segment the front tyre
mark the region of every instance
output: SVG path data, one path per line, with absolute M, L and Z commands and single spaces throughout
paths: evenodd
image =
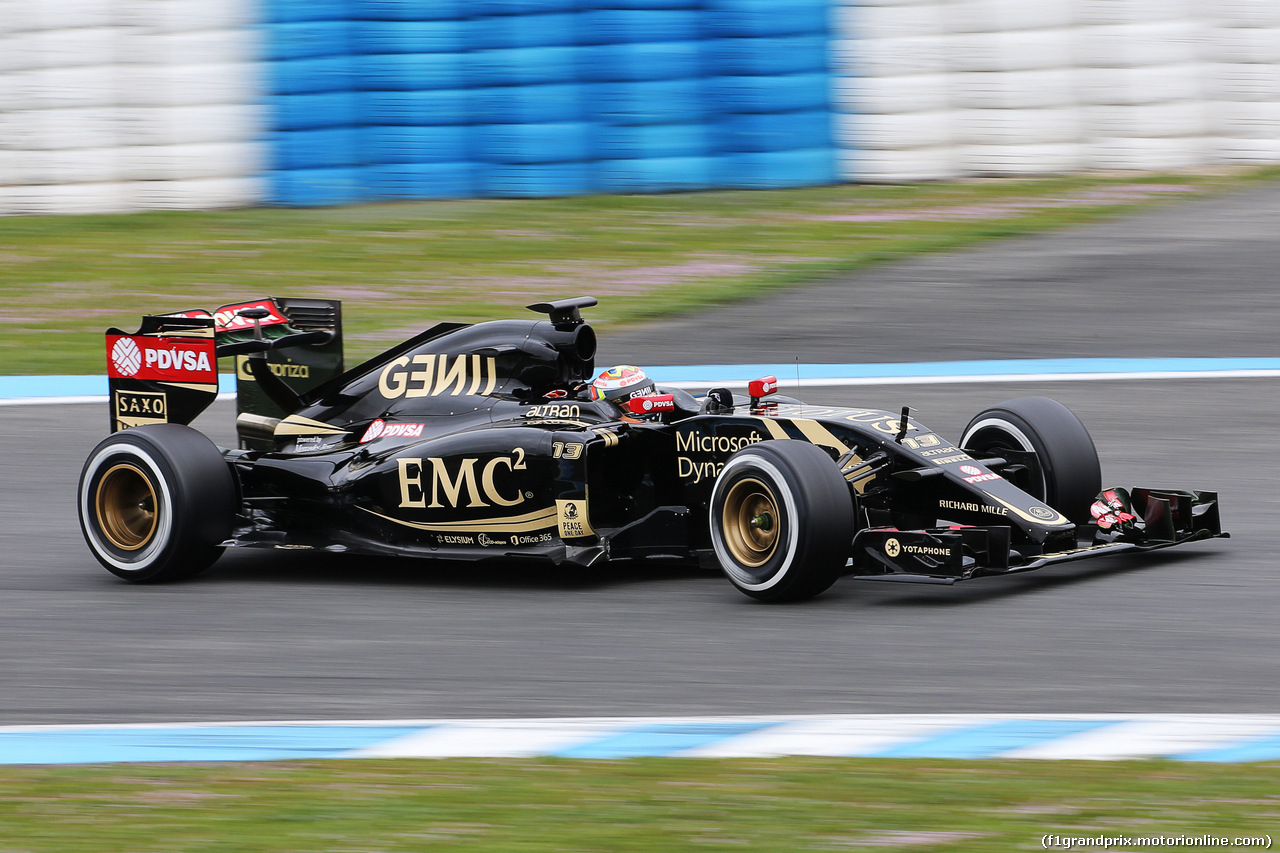
M 207 569 L 223 551 L 220 545 L 230 535 L 236 508 L 236 490 L 233 474 L 221 453 L 207 437 L 195 430 L 175 423 L 137 427 L 110 435 L 94 448 L 84 466 L 78 488 L 78 507 L 82 532 L 93 555 L 114 575 L 133 582 L 154 582 L 188 577 Z
M 813 597 L 830 588 L 846 565 L 854 530 L 853 510 L 848 486 L 828 454 L 812 444 L 790 440 L 776 440 L 750 446 L 732 455 L 717 479 L 710 501 L 710 529 L 713 548 L 723 571 L 736 588 L 750 597 L 769 602 L 794 601 Z
M 961 448 L 976 457 L 1006 457 L 1015 462 L 1026 462 L 1009 478 L 1024 491 L 1052 507 L 1077 524 L 1089 522 L 1091 504 L 1101 490 L 1101 470 L 1096 448 L 1085 426 L 1067 407 L 1052 399 L 1041 397 L 1028 397 L 1009 400 L 980 412 L 970 421 L 961 438 Z

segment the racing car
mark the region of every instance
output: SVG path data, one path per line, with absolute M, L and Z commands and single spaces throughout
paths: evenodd
M 943 584 L 1131 551 L 1149 551 L 1222 536 L 1217 493 L 1200 490 L 1102 487 L 1099 458 L 1087 428 L 1062 404 L 1043 397 L 1016 398 L 978 412 L 956 440 L 945 438 L 902 410 L 817 406 L 780 395 L 776 377 L 754 379 L 742 395 L 716 387 L 701 395 L 655 385 L 629 365 L 595 372 L 596 334 L 580 313 L 597 300 L 581 296 L 527 306 L 538 316 L 472 324 L 444 321 L 350 369 L 343 369 L 341 303 L 324 299 L 265 298 L 204 310 L 144 316 L 138 332 L 106 332 L 111 433 L 90 452 L 78 484 L 78 509 L 83 535 L 96 560 L 125 581 L 150 582 L 189 577 L 211 566 L 227 548 L 291 549 L 458 560 L 515 560 L 592 567 L 610 560 L 674 560 L 717 566 L 737 589 L 755 599 L 777 602 L 815 597 L 844 575 L 872 581 Z M 221 359 L 236 368 L 238 448 L 221 448 L 188 424 L 216 398 Z

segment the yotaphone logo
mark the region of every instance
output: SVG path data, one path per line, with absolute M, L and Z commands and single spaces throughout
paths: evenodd
M 935 556 L 940 556 L 947 557 L 951 555 L 951 549 L 944 547 L 927 546 L 917 545 L 909 545 L 904 547 L 907 553 L 914 555 Z
M 950 548 L 943 546 L 908 544 L 904 545 L 896 538 L 888 538 L 884 546 L 884 553 L 891 558 L 896 558 L 904 553 L 908 555 L 927 557 L 939 556 L 948 557 L 953 553 Z
M 119 338 L 111 349 L 111 359 L 115 369 L 123 376 L 128 377 L 135 376 L 142 364 L 142 354 L 139 348 L 131 338 Z

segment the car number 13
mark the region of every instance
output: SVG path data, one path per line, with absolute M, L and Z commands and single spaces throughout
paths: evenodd
M 580 443 L 569 443 L 557 441 L 552 443 L 552 457 L 573 460 L 581 457 L 584 445 Z

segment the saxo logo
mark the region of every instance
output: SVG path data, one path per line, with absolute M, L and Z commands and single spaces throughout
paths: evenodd
M 380 373 L 378 385 L 382 396 L 388 399 L 425 397 L 446 394 L 456 396 L 464 393 L 468 395 L 490 395 L 496 384 L 496 358 L 475 355 L 428 355 L 400 356 L 392 361 Z
M 399 458 L 400 508 L 432 508 L 455 507 L 482 508 L 495 505 L 507 507 L 521 504 L 526 498 L 519 489 L 509 485 L 501 489 L 497 482 L 501 470 L 509 476 L 511 472 L 526 469 L 524 449 L 517 447 L 513 455 L 496 456 L 482 463 L 478 458 Z

